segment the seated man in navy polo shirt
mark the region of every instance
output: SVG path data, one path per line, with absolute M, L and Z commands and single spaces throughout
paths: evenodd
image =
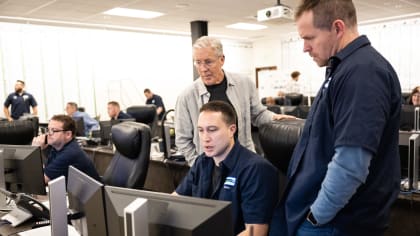
M 235 235 L 250 235 L 251 227 L 254 236 L 267 235 L 269 222 L 279 197 L 279 190 L 278 173 L 275 167 L 263 158 L 239 144 L 234 137 L 236 130 L 236 114 L 231 105 L 221 101 L 213 101 L 201 106 L 198 122 L 198 127 L 200 142 L 205 152 L 199 156 L 183 181 L 177 188 L 174 194 L 205 198 L 228 201 L 232 202 L 233 218 Z
M 132 118 L 132 116 L 120 110 L 120 106 L 118 102 L 114 101 L 110 101 L 109 103 L 108 101 L 107 110 L 108 114 L 111 120 L 115 120 L 126 119 Z
M 51 118 L 48 126 L 47 133 L 34 138 L 31 145 L 40 146 L 47 156 L 47 161 L 44 167 L 44 179 L 46 184 L 51 180 L 61 176 L 65 176 L 67 181 L 68 173 L 68 167 L 71 165 L 95 179 L 101 181 L 99 176 L 92 162 L 87 155 L 81 148 L 75 139 L 76 127 L 75 121 L 70 116 L 64 115 L 56 115 Z

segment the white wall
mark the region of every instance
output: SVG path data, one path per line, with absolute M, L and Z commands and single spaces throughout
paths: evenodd
M 73 101 L 86 108 L 87 112 L 93 116 L 100 115 L 102 120 L 108 119 L 106 105 L 109 100 L 117 100 L 124 110 L 127 106 L 145 104 L 145 98 L 143 92 L 144 88 L 150 88 L 153 92 L 162 96 L 167 109 L 174 108 L 177 96 L 185 87 L 193 81 L 191 41 L 190 36 L 183 36 L 89 29 L 71 28 L 22 24 L 0 23 L 0 97 L 5 99 L 8 94 L 13 91 L 15 82 L 18 79 L 26 81 L 26 90 L 34 95 L 38 103 L 39 116 L 41 121 L 46 121 L 55 114 L 64 113 L 65 103 Z M 222 40 L 226 57 L 225 69 L 253 76 L 253 55 L 252 44 L 228 40 Z M 0 116 L 4 116 L 1 108 Z
M 359 27 L 359 33 L 367 35 L 373 45 L 383 56 L 389 60 L 398 74 L 403 92 L 408 92 L 416 86 L 420 86 L 420 66 L 417 58 L 420 53 L 420 44 L 416 43 L 420 36 L 420 18 L 383 23 L 379 24 L 365 25 Z M 274 79 L 283 81 L 289 78 L 291 72 L 297 70 L 301 72 L 301 78 L 305 80 L 310 90 L 310 95 L 315 95 L 324 78 L 324 74 L 325 68 L 318 68 L 308 54 L 303 53 L 303 42 L 295 32 L 288 35 L 283 35 L 275 39 L 266 39 L 254 42 L 254 63 L 256 67 L 277 66 L 279 78 Z M 274 93 L 270 96 L 276 96 L 273 90 L 268 93 Z

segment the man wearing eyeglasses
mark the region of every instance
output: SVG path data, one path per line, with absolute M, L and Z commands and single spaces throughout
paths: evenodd
M 51 118 L 46 133 L 34 138 L 32 144 L 34 146 L 40 146 L 48 158 L 44 166 L 44 179 L 46 184 L 51 180 L 61 176 L 65 176 L 67 181 L 68 171 L 68 167 L 71 165 L 100 182 L 100 178 L 92 162 L 87 155 L 81 148 L 75 139 L 76 127 L 75 121 L 70 116 L 64 115 L 56 115 Z
M 175 122 L 176 144 L 178 151 L 184 155 L 190 166 L 192 166 L 199 153 L 203 152 L 202 148 L 199 144 L 199 139 L 197 125 L 200 107 L 210 101 L 217 100 L 227 102 L 233 106 L 237 114 L 238 122 L 237 138 L 242 145 L 255 152 L 255 149 L 251 134 L 251 124 L 257 126 L 276 120 L 296 117 L 276 114 L 268 110 L 262 105 L 258 96 L 255 84 L 248 78 L 242 75 L 225 72 L 222 68 L 225 61 L 225 57 L 223 53 L 223 47 L 219 39 L 203 36 L 196 41 L 193 46 L 193 58 L 196 69 L 200 76 L 195 82 L 180 94 L 177 100 L 175 111 Z

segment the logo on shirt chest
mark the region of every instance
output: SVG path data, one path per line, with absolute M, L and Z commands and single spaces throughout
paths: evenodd
M 227 177 L 225 180 L 223 187 L 224 185 L 224 189 L 229 189 L 233 188 L 236 184 L 236 178 L 234 177 Z

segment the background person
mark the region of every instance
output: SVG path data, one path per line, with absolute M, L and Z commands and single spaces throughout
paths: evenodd
M 251 235 L 251 228 L 254 236 L 267 235 L 269 223 L 275 206 L 278 201 L 279 186 L 277 169 L 266 160 L 242 146 L 239 142 L 235 141 L 234 135 L 236 131 L 236 114 L 232 106 L 222 101 L 212 101 L 202 106 L 198 120 L 198 126 L 200 141 L 204 151 L 199 157 L 182 182 L 177 188 L 174 194 L 221 200 L 232 202 L 232 210 L 235 235 Z
M 43 151 L 44 149 L 47 156 L 47 161 L 44 168 L 44 179 L 46 183 L 63 175 L 68 180 L 68 167 L 71 165 L 100 182 L 101 180 L 92 162 L 85 152 L 81 148 L 75 139 L 76 125 L 74 120 L 70 116 L 64 115 L 54 115 L 50 121 L 46 133 L 36 137 L 35 136 L 31 145 L 40 146 Z M 47 137 L 47 143 L 45 142 Z
M 30 108 L 31 106 L 33 111 L 32 115 L 38 116 L 37 103 L 35 99 L 34 96 L 24 90 L 25 86 L 25 82 L 21 80 L 17 80 L 15 86 L 15 92 L 9 94 L 4 103 L 4 113 L 6 118 L 10 121 L 16 120 L 20 117 L 25 114 L 30 114 Z M 9 106 L 11 106 L 11 112 L 9 112 Z
M 84 125 L 84 129 L 86 134 L 87 134 L 91 131 L 95 130 L 99 130 L 99 122 L 96 120 L 92 118 L 85 112 L 78 111 L 78 107 L 76 103 L 72 102 L 68 102 L 66 106 L 66 113 L 73 118 L 79 118 L 83 119 Z
M 382 235 L 387 227 L 390 214 L 390 208 L 398 196 L 400 190 L 399 121 L 401 105 L 401 89 L 397 75 L 389 62 L 374 49 L 366 36 L 359 36 L 357 25 L 356 11 L 352 0 L 303 0 L 296 10 L 296 21 L 298 32 L 303 41 L 303 50 L 308 53 L 320 67 L 326 66 L 326 79 L 313 104 L 300 139 L 295 148 L 288 170 L 288 182 L 280 206 L 280 225 L 274 228 L 281 231 L 278 235 Z
M 144 91 L 144 94 L 147 99 L 146 102 L 146 104 L 151 104 L 155 105 L 157 110 L 156 111 L 159 120 L 162 120 L 163 116 L 165 113 L 166 112 L 164 104 L 162 98 L 158 95 L 152 93 L 150 89 L 146 88 Z
M 132 118 L 132 116 L 120 110 L 120 106 L 118 102 L 114 101 L 110 101 L 109 103 L 108 101 L 107 110 L 108 114 L 111 120 L 127 119 Z
M 175 110 L 175 121 L 176 145 L 179 151 L 184 155 L 190 166 L 193 164 L 198 154 L 203 152 L 202 146 L 200 148 L 197 126 L 200 107 L 210 101 L 218 100 L 226 102 L 232 105 L 237 113 L 238 120 L 237 133 L 239 142 L 250 150 L 255 151 L 254 144 L 252 140 L 251 128 L 251 124 L 258 126 L 265 123 L 270 122 L 274 119 L 293 118 L 293 116 L 279 115 L 267 110 L 266 107 L 261 104 L 255 84 L 248 78 L 241 75 L 226 72 L 222 69 L 225 60 L 222 43 L 218 39 L 207 36 L 203 36 L 196 41 L 193 46 L 193 57 L 195 66 L 200 76 L 193 84 L 187 87 L 178 97 Z
M 414 88 L 411 93 L 409 97 L 408 98 L 408 104 L 416 106 L 420 106 L 420 86 L 418 86 Z

